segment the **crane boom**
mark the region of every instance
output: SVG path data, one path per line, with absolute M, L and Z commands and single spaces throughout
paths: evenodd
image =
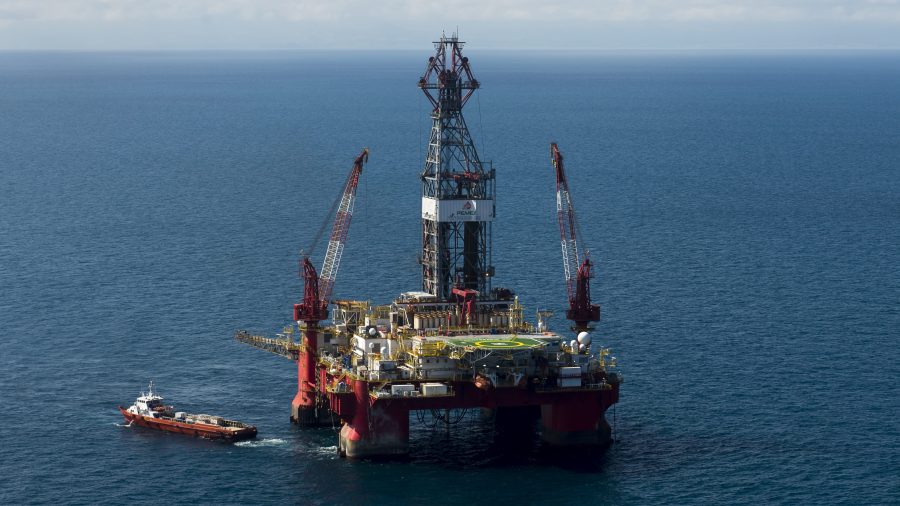
M 551 160 L 556 172 L 557 193 L 556 191 L 557 217 L 560 233 L 561 246 L 563 258 L 564 272 L 567 288 L 567 293 L 570 303 L 575 297 L 577 272 L 580 261 L 577 243 L 577 225 L 574 207 L 569 190 L 563 162 L 563 157 L 556 143 L 551 143 Z
M 556 173 L 557 190 L 556 194 L 557 204 L 557 217 L 560 233 L 560 238 L 569 307 L 566 314 L 567 318 L 575 322 L 576 330 L 587 330 L 589 321 L 598 321 L 600 317 L 600 309 L 598 305 L 591 304 L 589 280 L 591 276 L 591 262 L 586 253 L 583 258 L 579 251 L 577 237 L 579 233 L 574 206 L 565 173 L 562 154 L 556 143 L 551 143 L 550 147 L 551 161 Z
M 355 160 L 346 182 L 336 213 L 332 230 L 319 278 L 319 298 L 327 304 L 330 300 L 334 283 L 339 269 L 342 254 L 352 217 L 358 183 L 363 166 L 367 162 L 369 150 L 365 148 Z
M 321 273 L 317 273 L 308 256 L 304 254 L 300 264 L 300 273 L 304 280 L 304 294 L 302 302 L 294 305 L 294 321 L 317 322 L 327 318 L 327 309 L 340 263 L 342 252 L 349 228 L 360 174 L 363 166 L 368 161 L 368 151 L 366 147 L 355 160 L 338 203 L 331 235 L 327 249 Z M 319 233 L 313 242 L 314 246 L 318 241 Z

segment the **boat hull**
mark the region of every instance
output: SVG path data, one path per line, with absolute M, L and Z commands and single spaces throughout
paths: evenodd
M 232 430 L 212 425 L 192 423 L 185 423 L 163 418 L 154 418 L 128 412 L 125 408 L 118 407 L 126 421 L 130 424 L 148 428 L 214 440 L 236 441 L 255 438 L 257 434 L 257 428 L 250 426 Z

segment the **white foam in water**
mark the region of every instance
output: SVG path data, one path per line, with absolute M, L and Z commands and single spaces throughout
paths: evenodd
M 337 446 L 335 445 L 333 446 L 325 447 L 321 447 L 317 449 L 317 453 L 331 455 L 335 455 L 337 451 Z
M 270 439 L 252 440 L 242 441 L 234 443 L 235 446 L 246 447 L 257 447 L 278 446 L 286 443 L 286 440 L 278 438 L 272 438 Z

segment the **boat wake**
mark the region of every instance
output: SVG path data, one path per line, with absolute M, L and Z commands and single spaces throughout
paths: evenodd
M 131 427 L 133 423 L 134 422 L 128 422 L 130 423 L 124 424 L 115 423 L 113 424 L 119 427 Z
M 234 443 L 234 446 L 243 447 L 249 447 L 253 448 L 258 447 L 264 447 L 279 446 L 287 443 L 287 441 L 283 439 L 277 438 L 268 439 L 252 440 L 242 441 Z
M 335 445 L 331 446 L 315 448 L 314 452 L 320 455 L 332 457 L 337 458 L 337 453 L 338 447 Z

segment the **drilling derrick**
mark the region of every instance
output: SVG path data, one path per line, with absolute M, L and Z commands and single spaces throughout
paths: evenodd
M 495 272 L 491 263 L 491 225 L 495 212 L 494 204 L 495 192 L 493 168 L 485 170 L 462 113 L 463 107 L 480 85 L 472 73 L 468 59 L 462 55 L 462 43 L 454 35 L 435 42 L 436 54 L 429 58 L 426 69 L 418 84 L 432 105 L 432 126 L 422 179 L 422 290 L 444 301 L 451 299 L 453 288 L 472 290 L 484 294 L 491 290 L 490 279 Z

